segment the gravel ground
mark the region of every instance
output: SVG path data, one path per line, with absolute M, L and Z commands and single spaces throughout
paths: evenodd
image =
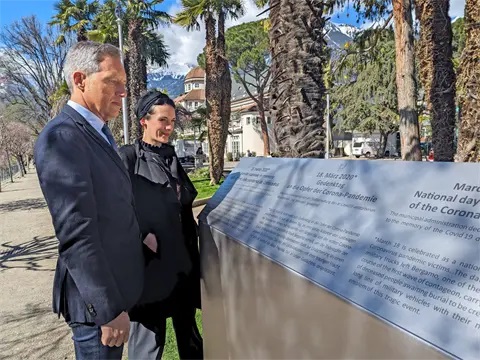
M 0 359 L 40 359 L 44 360 L 75 359 L 69 327 L 51 311 L 52 286 L 57 254 L 57 244 L 49 213 L 40 190 L 35 170 L 31 169 L 25 177 L 16 179 L 13 184 L 5 184 L 0 193 Z M 195 208 L 195 217 L 202 208 Z

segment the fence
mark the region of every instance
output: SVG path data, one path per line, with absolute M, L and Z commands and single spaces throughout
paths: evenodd
M 0 168 L 0 182 L 9 182 L 11 177 L 10 176 L 10 170 L 7 168 Z M 12 176 L 15 177 L 20 172 L 20 168 L 18 164 L 12 164 L 12 168 L 11 166 L 12 172 L 13 173 Z

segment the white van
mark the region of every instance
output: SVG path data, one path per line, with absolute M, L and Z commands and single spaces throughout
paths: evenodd
M 363 142 L 354 142 L 353 145 L 353 154 L 356 158 L 360 158 L 360 156 L 364 156 L 368 158 L 375 156 L 377 156 L 378 150 L 375 143 L 362 141 Z

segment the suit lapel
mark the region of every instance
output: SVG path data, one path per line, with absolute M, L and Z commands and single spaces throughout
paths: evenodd
M 129 180 L 128 173 L 124 165 L 119 156 L 112 146 L 108 144 L 94 128 L 76 111 L 72 108 L 70 106 L 66 105 L 63 110 L 66 114 L 70 116 L 86 133 L 88 135 L 108 154 L 123 173 Z

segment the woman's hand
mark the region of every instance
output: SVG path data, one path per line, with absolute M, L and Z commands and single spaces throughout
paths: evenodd
M 158 243 L 155 235 L 151 233 L 149 233 L 143 241 L 143 242 L 149 249 L 155 253 L 157 253 Z

